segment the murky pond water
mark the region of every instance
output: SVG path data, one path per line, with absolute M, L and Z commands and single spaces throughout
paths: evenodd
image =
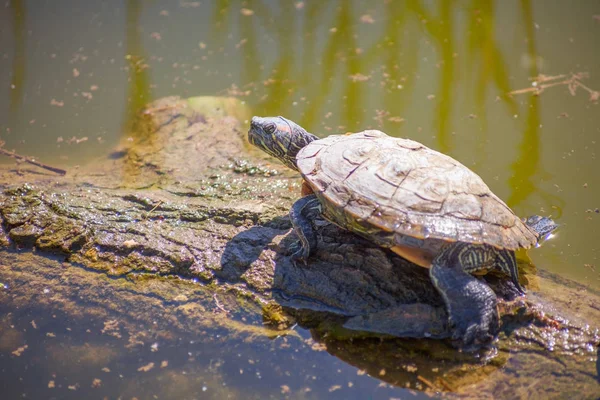
M 596 237 L 600 224 L 600 188 L 598 152 L 600 147 L 600 53 L 596 42 L 600 31 L 600 3 L 589 1 L 459 1 L 209 1 L 103 2 L 5 0 L 0 6 L 0 137 L 6 148 L 53 165 L 74 168 L 104 154 L 120 142 L 140 106 L 160 96 L 239 96 L 256 115 L 284 115 L 320 136 L 375 127 L 396 136 L 414 139 L 452 156 L 477 172 L 519 215 L 541 214 L 553 216 L 561 225 L 560 233 L 543 247 L 530 253 L 537 267 L 600 289 L 600 246 Z M 266 397 L 410 398 L 424 396 L 390 386 L 333 356 L 278 339 L 254 342 L 202 340 L 180 335 L 154 351 L 148 342 L 143 353 L 114 336 L 98 334 L 97 320 L 65 332 L 71 322 L 58 315 L 40 315 L 34 307 L 19 309 L 4 304 L 0 364 L 5 392 L 35 398 L 52 397 L 50 382 L 62 390 L 56 398 L 80 398 L 82 392 L 143 398 Z M 160 392 L 160 381 L 145 381 L 142 367 L 153 362 L 154 375 L 167 360 L 163 377 L 170 387 Z M 20 357 L 11 354 L 25 341 L 30 344 Z M 310 340 L 310 334 L 299 330 L 300 342 Z

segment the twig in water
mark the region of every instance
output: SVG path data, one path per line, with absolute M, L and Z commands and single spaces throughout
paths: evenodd
M 222 311 L 227 314 L 229 313 L 220 303 L 218 299 L 216 293 L 215 295 L 214 293 L 213 298 L 217 307 L 218 308 Z
M 27 157 L 19 155 L 13 152 L 8 151 L 0 147 L 0 154 L 15 158 L 15 159 L 26 162 L 39 167 L 56 173 L 62 175 L 66 175 L 67 171 L 62 169 L 50 166 L 36 161 Z
M 566 85 L 571 95 L 575 96 L 577 88 L 580 88 L 588 92 L 590 96 L 590 101 L 597 102 L 600 98 L 600 92 L 592 89 L 583 84 L 583 83 L 580 81 L 590 76 L 586 73 L 571 73 L 570 76 L 564 74 L 553 76 L 549 76 L 541 74 L 536 77 L 531 79 L 533 81 L 532 86 L 533 87 L 516 90 L 508 93 L 511 95 L 527 93 L 532 93 L 535 95 L 539 95 L 546 89 L 555 86 L 562 85 Z
M 418 374 L 417 379 L 420 381 L 430 388 L 436 391 L 438 390 L 436 386 L 430 381 Z

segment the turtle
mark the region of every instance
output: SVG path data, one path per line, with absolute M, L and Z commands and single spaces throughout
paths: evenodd
M 519 294 L 526 293 L 520 283 L 515 250 L 539 245 L 557 226 L 550 218 L 535 216 L 522 220 L 498 197 L 489 189 L 480 176 L 456 160 L 410 139 L 392 137 L 378 130 L 370 130 L 344 135 L 331 135 L 321 139 L 285 117 L 255 117 L 251 119 L 248 141 L 303 176 L 302 197 L 293 204 L 289 213 L 293 228 L 299 239 L 298 250 L 292 254 L 292 258 L 305 264 L 317 248 L 318 240 L 314 221 L 322 218 L 377 244 L 418 265 L 429 269 L 430 279 L 445 303 L 453 343 L 464 349 L 479 348 L 493 341 L 499 328 L 497 298 L 493 290 L 476 275 L 494 271 L 512 281 Z

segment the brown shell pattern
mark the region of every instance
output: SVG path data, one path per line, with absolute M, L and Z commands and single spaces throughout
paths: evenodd
M 394 233 L 423 239 L 427 238 L 488 244 L 500 248 L 515 250 L 521 247 L 527 248 L 537 243 L 537 235 L 515 215 L 509 207 L 493 193 L 478 175 L 454 159 L 408 139 L 393 138 L 380 131 L 369 130 L 346 136 L 331 136 L 311 143 L 300 151 L 297 157 L 298 166 L 303 176 L 324 204 L 329 216 L 338 224 L 351 230 L 358 225 L 376 232 L 382 230 L 388 232 L 393 244 Z

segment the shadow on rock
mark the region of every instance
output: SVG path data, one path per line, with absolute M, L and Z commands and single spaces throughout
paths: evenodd
M 448 338 L 447 316 L 440 296 L 431 283 L 427 271 L 353 234 L 344 231 L 329 223 L 319 225 L 319 248 L 306 265 L 292 261 L 290 257 L 297 240 L 296 234 L 289 234 L 290 224 L 287 218 L 276 218 L 262 225 L 253 227 L 236 235 L 227 245 L 221 260 L 221 275 L 229 281 L 244 281 L 259 290 L 269 290 L 274 300 L 278 303 L 304 327 L 337 332 L 341 337 L 363 335 L 363 332 L 402 337 L 431 338 Z M 271 267 L 272 281 L 267 288 L 265 276 Z
M 268 272 L 269 266 L 263 264 L 269 264 L 268 256 L 264 254 L 265 250 L 270 248 L 275 250 L 278 258 L 279 249 L 274 239 L 279 236 L 284 235 L 291 227 L 288 217 L 277 217 L 262 224 L 253 226 L 235 235 L 226 245 L 221 257 L 221 271 L 218 276 L 233 283 L 245 280 L 252 286 L 256 286 L 255 289 L 271 285 L 271 279 L 263 277 L 261 282 L 257 281 L 248 282 L 246 274 L 259 274 L 261 271 L 271 275 L 273 274 Z

